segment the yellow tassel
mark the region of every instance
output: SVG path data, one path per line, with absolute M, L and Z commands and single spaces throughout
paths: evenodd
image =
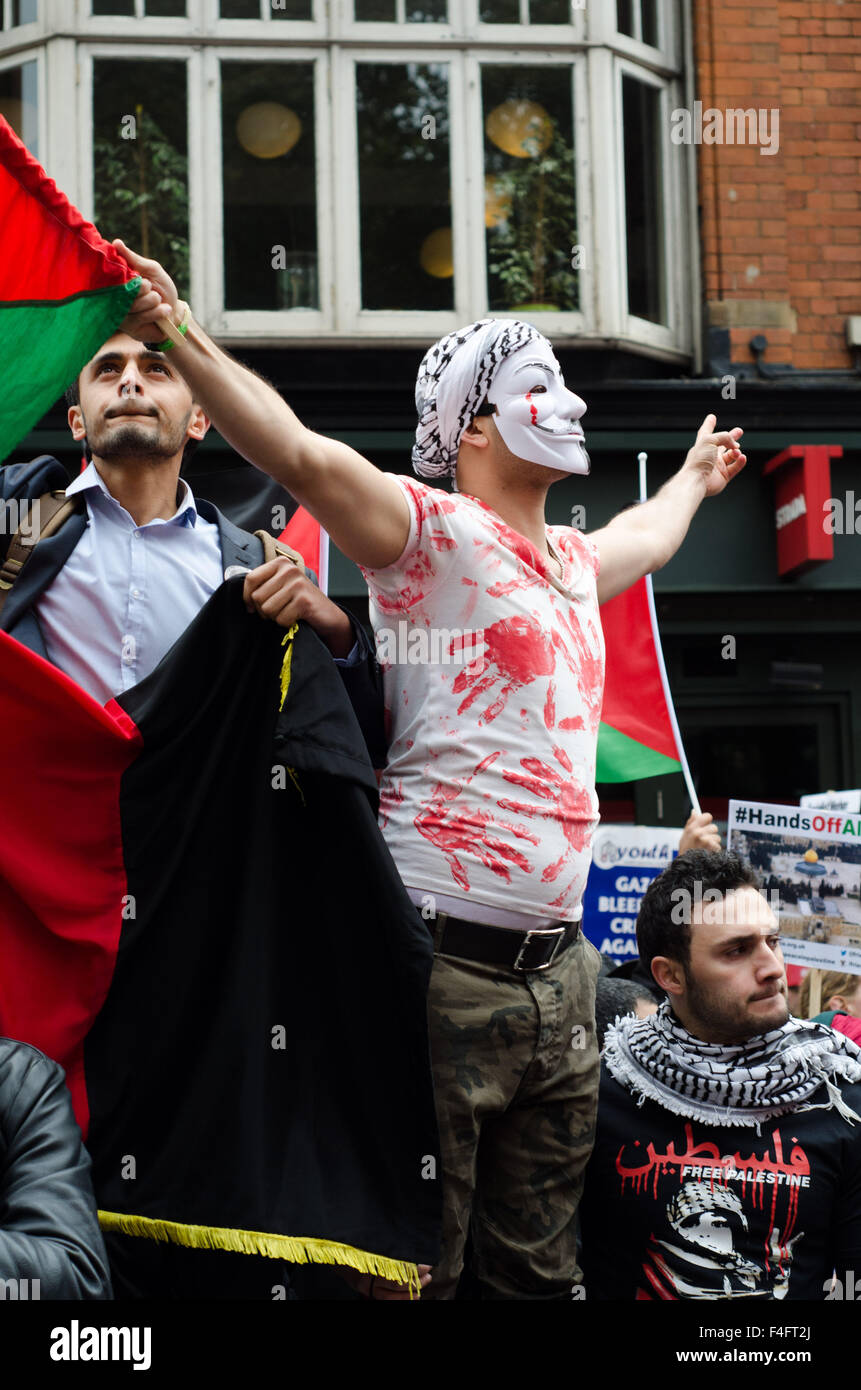
M 408 1285 L 411 1297 L 421 1292 L 417 1264 L 376 1255 L 341 1243 L 311 1238 L 293 1237 L 228 1228 L 195 1225 L 99 1210 L 100 1229 L 162 1241 L 170 1241 L 187 1247 L 230 1250 L 248 1254 L 257 1254 L 298 1264 L 313 1263 L 348 1266 L 359 1271 Z
M 281 645 L 286 648 L 281 668 L 280 679 L 281 698 L 279 708 L 279 713 L 283 710 L 290 684 L 293 644 L 293 640 L 298 629 L 298 624 L 294 623 L 286 632 Z
M 289 774 L 294 785 L 301 799 L 303 807 L 307 805 L 304 796 L 295 768 L 288 766 L 287 765 L 286 770 Z

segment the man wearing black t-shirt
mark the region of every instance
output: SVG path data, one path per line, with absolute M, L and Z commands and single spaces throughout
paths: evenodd
M 603 1058 L 597 1133 L 581 1208 L 586 1298 L 598 1300 L 655 1300 L 742 1298 L 812 1300 L 854 1295 L 853 1270 L 861 1271 L 861 1048 L 821 1024 L 789 1017 L 777 919 L 759 890 L 754 872 L 734 854 L 691 851 L 678 857 L 645 893 L 636 927 L 640 957 L 668 998 L 651 1018 L 626 1017 L 608 1031 Z

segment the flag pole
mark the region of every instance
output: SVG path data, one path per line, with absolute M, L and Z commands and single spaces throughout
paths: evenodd
M 657 620 L 651 574 L 645 575 L 647 598 L 654 643 L 662 685 L 681 767 L 693 811 L 699 815 L 701 810 L 683 744 L 670 689 L 660 638 Z M 639 478 L 639 500 L 641 504 L 648 499 L 646 473 L 647 453 L 641 450 L 638 454 Z

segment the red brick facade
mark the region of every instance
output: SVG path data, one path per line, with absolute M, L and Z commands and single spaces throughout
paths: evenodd
M 751 362 L 750 338 L 763 332 L 769 341 L 765 363 L 787 363 L 797 368 L 846 369 L 854 360 L 845 338 L 845 318 L 861 314 L 861 0 L 694 0 L 696 98 L 707 108 L 779 109 L 779 145 L 776 155 L 761 154 L 758 145 L 719 143 L 698 146 L 698 176 L 703 262 L 703 295 L 708 304 L 707 323 L 730 329 L 732 362 Z

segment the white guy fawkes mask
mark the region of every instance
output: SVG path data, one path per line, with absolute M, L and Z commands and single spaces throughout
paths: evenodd
M 498 431 L 509 450 L 518 457 L 562 472 L 585 475 L 590 472 L 590 460 L 584 446 L 584 434 L 578 423 L 587 408 L 584 401 L 565 387 L 560 367 L 547 340 L 543 338 L 526 344 L 504 360 L 496 371 L 487 394 L 489 400 L 496 408 L 495 420 Z

